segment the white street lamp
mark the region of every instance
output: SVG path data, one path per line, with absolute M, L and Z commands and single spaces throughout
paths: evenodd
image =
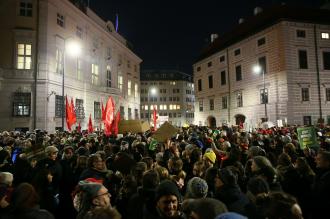
M 253 67 L 253 72 L 257 74 L 258 74 L 262 73 L 263 79 L 263 98 L 264 106 L 265 120 L 268 121 L 267 110 L 267 103 L 268 101 L 266 100 L 266 96 L 265 79 L 265 72 L 264 67 L 263 69 L 260 65 L 256 65 L 254 66 Z M 268 91 L 267 94 L 268 96 Z
M 152 87 L 151 89 L 149 86 L 148 91 L 148 102 L 149 104 L 150 98 L 149 100 L 151 94 L 152 97 L 153 96 L 155 96 L 157 92 L 156 88 Z M 148 123 L 150 124 L 150 111 L 151 105 L 148 104 Z
M 65 38 L 59 37 L 63 39 L 64 43 L 63 62 L 62 81 L 62 96 L 63 100 L 62 111 L 62 131 L 64 131 L 64 123 L 65 111 L 64 98 L 65 76 L 66 56 L 66 54 L 67 54 L 72 57 L 76 57 L 80 55 L 81 51 L 81 47 L 79 43 L 72 39 L 72 37 Z

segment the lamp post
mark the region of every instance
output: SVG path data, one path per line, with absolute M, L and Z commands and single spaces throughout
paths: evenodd
M 76 41 L 72 40 L 67 43 L 67 40 L 69 40 L 72 38 L 70 37 L 67 38 L 59 37 L 63 39 L 64 43 L 63 59 L 62 80 L 62 96 L 63 100 L 62 109 L 62 131 L 64 131 L 64 127 L 65 113 L 64 97 L 65 77 L 66 56 L 66 53 L 73 57 L 77 57 L 80 53 L 81 52 L 81 48 L 79 44 Z
M 148 94 L 147 92 L 148 98 L 148 102 L 150 101 L 149 97 L 150 99 L 150 92 L 152 97 L 154 95 L 156 94 L 156 89 L 154 88 L 150 88 L 149 86 L 148 90 Z M 150 110 L 151 106 L 148 105 L 148 122 L 150 125 Z
M 263 68 L 259 65 L 255 65 L 253 68 L 253 72 L 257 74 L 258 74 L 262 73 L 263 79 L 263 97 L 264 107 L 265 121 L 268 121 L 267 109 L 268 95 L 268 91 L 267 94 L 267 99 L 266 101 L 266 96 L 265 79 L 265 72 L 264 68 Z

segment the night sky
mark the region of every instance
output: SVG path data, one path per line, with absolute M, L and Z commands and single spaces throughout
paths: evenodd
M 264 8 L 283 2 L 290 4 L 298 4 L 313 7 L 320 7 L 322 0 L 289 0 L 285 1 L 275 0 L 213 0 L 195 1 L 187 0 L 89 0 L 89 6 L 93 10 L 102 18 L 106 20 L 111 20 L 115 25 L 115 15 L 118 14 L 119 18 L 119 28 L 118 32 L 128 40 L 133 46 L 133 50 L 143 61 L 141 65 L 141 70 L 148 69 L 173 69 L 192 74 L 192 65 L 200 53 L 201 49 L 210 43 L 210 34 L 215 33 L 221 34 L 232 29 L 234 25 L 237 25 L 239 18 L 247 18 L 253 15 L 253 9 L 257 6 Z

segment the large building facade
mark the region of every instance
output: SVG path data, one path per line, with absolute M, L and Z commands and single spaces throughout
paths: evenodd
M 69 101 L 73 100 L 77 117 L 77 124 L 80 123 L 82 128 L 86 128 L 90 114 L 95 127 L 100 127 L 101 121 L 101 109 L 102 101 L 105 105 L 109 96 L 113 97 L 123 119 L 139 118 L 140 96 L 140 64 L 142 60 L 129 48 L 126 40 L 115 31 L 114 24 L 110 21 L 105 22 L 89 8 L 76 1 L 62 0 L 3 0 L 0 4 L 1 29 L 0 42 L 0 100 L 2 105 L 0 109 L 0 130 L 11 130 L 15 129 L 30 130 L 37 128 L 52 131 L 62 128 L 65 100 L 66 95 Z M 75 56 L 71 55 L 73 42 L 80 48 L 81 53 Z
M 231 31 L 216 39 L 206 48 L 193 66 L 194 70 L 194 79 L 196 99 L 195 124 L 205 125 L 210 121 L 216 122 L 217 127 L 226 122 L 233 125 L 244 123 L 247 128 L 258 127 L 263 121 L 267 120 L 276 124 L 295 124 L 304 125 L 315 124 L 322 121 L 329 124 L 330 118 L 330 12 L 326 10 L 297 9 L 282 5 L 263 11 L 256 7 L 254 16 L 245 21 L 241 19 L 238 25 Z M 254 65 L 259 65 L 261 69 L 258 75 L 253 71 Z
M 182 126 L 193 123 L 194 119 L 194 86 L 192 76 L 179 71 L 169 70 L 146 70 L 141 73 L 141 114 L 140 116 L 142 120 L 149 121 L 153 126 L 153 118 L 152 114 L 154 108 L 157 109 L 158 123 L 158 127 L 163 121 L 168 121 L 173 125 L 178 126 Z

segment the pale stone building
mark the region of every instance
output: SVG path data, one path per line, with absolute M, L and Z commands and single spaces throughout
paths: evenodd
M 56 129 L 61 129 L 65 112 L 63 108 L 65 101 L 63 97 L 67 96 L 69 101 L 73 100 L 77 117 L 77 124 L 81 122 L 81 127 L 85 130 L 90 114 L 95 127 L 100 127 L 101 111 L 101 102 L 105 105 L 108 97 L 113 96 L 118 109 L 124 119 L 139 117 L 140 98 L 140 64 L 142 60 L 130 49 L 126 40 L 116 31 L 111 21 L 104 21 L 89 8 L 81 4 L 82 1 L 56 0 L 1 0 L 0 5 L 0 16 L 1 20 L 0 27 L 0 100 L 2 105 L 0 109 L 0 130 L 11 130 L 16 129 L 31 130 L 36 128 L 52 132 Z M 81 53 L 75 56 L 71 56 L 73 41 L 79 46 Z
M 229 32 L 217 38 L 212 35 L 213 42 L 206 48 L 193 66 L 196 99 L 195 124 L 206 125 L 208 118 L 219 126 L 223 123 L 236 124 L 244 123 L 247 128 L 257 127 L 266 118 L 275 124 L 280 123 L 285 124 L 316 124 L 322 118 L 325 123 L 330 124 L 330 12 L 326 10 L 293 8 L 285 5 L 281 5 L 263 11 L 261 8 L 256 8 L 253 16 L 245 20 L 241 19 L 236 27 Z M 265 71 L 258 74 L 253 72 L 253 68 L 257 63 Z
M 183 72 L 174 70 L 146 70 L 141 73 L 141 113 L 140 118 L 148 122 L 148 114 L 150 114 L 149 121 L 152 126 L 153 124 L 153 108 L 157 109 L 157 116 L 159 117 L 157 127 L 165 120 L 176 126 L 182 126 L 193 123 L 194 119 L 194 86 L 192 76 Z

